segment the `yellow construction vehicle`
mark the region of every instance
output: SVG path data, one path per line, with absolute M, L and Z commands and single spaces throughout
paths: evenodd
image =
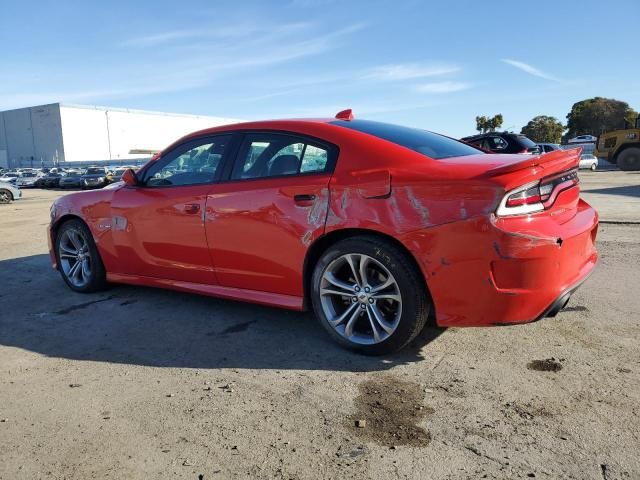
M 625 121 L 625 129 L 612 131 L 601 134 L 598 138 L 596 150 L 592 153 L 597 157 L 606 159 L 610 163 L 617 164 L 620 169 L 628 171 L 636 170 L 640 170 L 640 114 L 636 119 L 634 126 Z

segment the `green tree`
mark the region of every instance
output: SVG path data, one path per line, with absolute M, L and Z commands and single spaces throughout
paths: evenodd
M 481 133 L 485 133 L 487 126 L 487 117 L 483 116 L 476 116 L 476 130 Z
M 567 137 L 585 134 L 599 135 L 602 131 L 619 129 L 624 128 L 625 118 L 629 121 L 633 122 L 637 114 L 626 102 L 599 97 L 596 97 L 576 102 L 567 116 Z
M 480 116 L 476 116 L 476 130 L 482 133 L 491 132 L 501 127 L 503 123 L 503 118 L 502 114 L 497 114 L 492 117 Z
M 522 128 L 521 133 L 525 135 L 536 143 L 560 143 L 563 132 L 565 128 L 555 117 L 540 115 L 542 116 L 537 116 L 530 120 L 526 126 Z
M 493 132 L 501 127 L 503 123 L 503 115 L 501 114 L 497 114 L 489 120 L 489 130 Z

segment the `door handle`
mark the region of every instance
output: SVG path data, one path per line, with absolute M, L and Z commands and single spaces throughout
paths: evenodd
M 294 196 L 294 200 L 296 203 L 308 205 L 316 199 L 316 195 L 312 194 L 298 194 Z
M 195 214 L 199 212 L 200 210 L 200 205 L 198 204 L 186 204 L 185 203 L 184 208 L 185 213 L 190 214 Z

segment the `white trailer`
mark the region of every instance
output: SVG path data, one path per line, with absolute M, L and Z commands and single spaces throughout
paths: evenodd
M 200 129 L 238 122 L 236 119 L 92 106 L 55 103 L 0 112 L 0 166 L 11 167 L 33 167 L 69 164 L 75 162 L 114 163 L 150 157 L 148 152 L 160 150 L 183 135 Z

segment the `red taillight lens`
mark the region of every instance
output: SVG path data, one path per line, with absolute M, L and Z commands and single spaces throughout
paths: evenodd
M 538 212 L 550 207 L 554 202 L 559 193 L 578 184 L 577 169 L 576 169 L 545 178 L 538 182 L 528 184 L 507 193 L 497 210 L 497 214 L 501 216 L 512 215 L 520 215 Z
M 539 185 L 533 187 L 526 190 L 515 193 L 511 195 L 507 198 L 506 205 L 508 207 L 515 207 L 525 205 L 529 205 L 541 202 L 541 199 Z

